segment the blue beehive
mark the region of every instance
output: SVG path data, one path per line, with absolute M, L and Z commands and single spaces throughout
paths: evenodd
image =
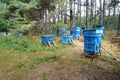
M 10 32 L 8 32 L 7 35 L 10 36 L 13 34 Z
M 47 44 L 48 40 L 50 43 L 54 43 L 53 42 L 55 39 L 56 38 L 52 35 L 45 35 L 41 36 L 41 42 L 43 45 Z
M 95 54 L 100 52 L 101 40 L 102 40 L 101 36 L 102 37 L 100 33 L 99 34 L 97 30 L 85 30 L 84 33 L 84 52 L 90 54 Z
M 62 36 L 62 43 L 65 44 L 71 44 L 72 42 L 73 36 L 71 35 L 66 35 Z
M 1 32 L 0 35 L 2 36 L 6 36 L 6 32 Z
M 29 31 L 25 31 L 24 34 L 25 35 L 29 35 L 31 33 Z
M 65 27 L 64 29 L 58 29 L 57 32 L 58 37 L 59 36 L 63 35 L 67 35 L 67 31 Z
M 72 31 L 73 38 L 78 39 L 80 38 L 80 27 L 78 26 L 74 26 L 76 27 L 72 27 L 71 33 Z
M 22 33 L 17 33 L 16 36 L 18 37 L 22 37 Z
M 100 32 L 103 37 L 104 33 L 104 26 L 102 25 L 97 25 L 96 28 L 99 32 L 99 34 Z
M 101 45 L 102 43 L 102 39 L 103 35 L 102 32 L 104 31 L 96 29 L 96 32 L 100 35 L 102 36 L 100 37 L 98 37 L 99 44 Z
M 84 30 L 87 30 L 86 26 L 85 28 L 84 26 L 81 30 L 82 33 Z

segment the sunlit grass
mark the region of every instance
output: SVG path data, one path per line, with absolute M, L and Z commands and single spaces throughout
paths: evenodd
M 112 60 L 110 56 L 104 53 L 101 54 L 103 55 L 98 57 L 92 62 L 93 61 L 89 58 L 83 57 L 82 60 L 80 54 L 83 53 L 83 50 L 79 49 L 84 46 L 82 45 L 78 45 L 80 41 L 79 40 L 77 44 L 78 46 L 64 45 L 61 42 L 61 37 L 56 37 L 55 42 L 56 42 L 56 46 L 54 46 L 50 47 L 46 45 L 42 45 L 40 41 L 40 37 L 37 36 L 33 37 L 24 37 L 20 38 L 16 37 L 1 37 L 0 40 L 0 79 L 3 80 L 19 80 L 28 79 L 30 74 L 34 72 L 32 71 L 39 65 L 44 64 L 49 65 L 49 63 L 53 63 L 56 62 L 60 65 L 64 67 L 66 65 L 72 67 L 78 66 L 81 67 L 81 74 L 88 75 L 89 75 L 87 69 L 85 68 L 84 70 L 84 66 L 94 67 L 98 68 L 102 68 L 109 67 L 109 69 L 111 69 L 117 66 L 119 63 L 118 61 Z M 119 50 L 118 48 L 113 47 L 112 51 L 108 49 L 110 49 L 110 44 L 105 40 L 104 39 L 102 45 L 104 45 L 106 49 L 110 52 L 115 52 Z M 47 79 L 45 74 L 43 74 L 42 76 L 41 74 L 41 79 Z M 116 55 L 116 53 L 113 54 Z M 117 53 L 119 53 L 118 51 Z

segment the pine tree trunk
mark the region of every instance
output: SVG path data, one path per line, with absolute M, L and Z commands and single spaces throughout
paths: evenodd
M 45 25 L 47 23 L 48 19 L 47 9 L 46 8 L 44 12 L 45 14 Z
M 116 12 L 115 11 L 116 9 L 114 5 L 114 7 L 113 18 L 113 29 L 115 29 L 115 16 Z
M 100 13 L 99 20 L 99 24 L 102 25 L 103 24 L 102 19 L 103 21 L 102 16 L 102 0 L 99 0 L 100 4 Z
M 108 13 L 108 17 L 107 22 L 107 26 L 109 26 L 110 22 L 110 13 L 111 11 L 109 6 Z M 110 0 L 109 3 L 110 5 Z
M 70 0 L 70 32 L 73 24 L 73 15 L 72 4 L 72 0 Z
M 120 35 L 120 13 L 119 11 L 119 15 L 118 24 L 118 28 L 117 31 L 118 29 L 117 34 Z
M 79 5 L 80 9 L 80 25 L 82 25 L 81 18 L 81 0 L 80 0 L 79 4 L 80 2 L 80 7 Z
M 95 16 L 96 16 L 96 0 L 94 2 L 95 12 Z M 95 17 L 94 22 L 95 25 L 96 23 L 96 17 Z
M 94 24 L 93 23 L 93 7 L 94 9 L 93 2 L 95 0 L 91 0 L 91 16 L 90 25 Z
M 67 24 L 67 2 L 68 4 L 67 0 L 66 1 L 66 11 L 64 15 L 64 24 Z
M 105 20 L 105 13 L 106 15 L 105 10 L 105 4 L 106 0 L 104 0 L 103 3 L 103 24 L 104 26 L 106 21 Z
M 85 18 L 86 14 L 86 4 L 85 6 L 86 2 L 85 0 L 84 1 L 84 21 L 86 26 L 87 26 L 86 23 L 86 16 Z
M 77 13 L 79 17 L 78 20 L 80 24 L 80 27 L 82 25 L 81 22 L 81 0 L 77 0 L 79 1 L 76 3 L 78 3 L 77 8 L 78 12 Z
M 86 0 L 86 26 L 89 30 L 89 2 L 90 1 Z

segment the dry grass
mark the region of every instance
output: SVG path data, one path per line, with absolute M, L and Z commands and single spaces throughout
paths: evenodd
M 0 79 L 3 80 L 89 80 L 119 80 L 119 73 L 117 72 L 119 69 L 120 61 L 119 63 L 120 57 L 120 49 L 113 44 L 112 45 L 109 41 L 103 40 L 103 44 L 101 45 L 108 51 L 103 51 L 102 55 L 97 57 L 92 63 L 91 59 L 84 57 L 81 60 L 80 54 L 83 53 L 83 41 L 81 40 L 74 40 L 75 46 L 67 45 L 63 45 L 59 42 L 61 42 L 61 40 L 58 36 L 56 39 L 57 46 L 55 47 L 49 48 L 52 49 L 48 51 L 44 49 L 43 51 L 27 52 L 18 52 L 9 50 L 1 49 L 0 47 Z M 109 52 L 110 54 L 107 53 Z

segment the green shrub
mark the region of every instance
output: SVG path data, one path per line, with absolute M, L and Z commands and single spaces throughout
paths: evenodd
M 52 51 L 53 53 L 54 49 L 47 46 L 45 46 L 39 43 L 41 42 L 38 40 L 37 41 L 34 39 L 29 38 L 21 37 L 20 38 L 11 36 L 12 37 L 7 36 L 9 37 L 0 37 L 0 46 L 5 49 L 9 49 L 22 52 L 26 51 L 27 52 L 43 51 Z

